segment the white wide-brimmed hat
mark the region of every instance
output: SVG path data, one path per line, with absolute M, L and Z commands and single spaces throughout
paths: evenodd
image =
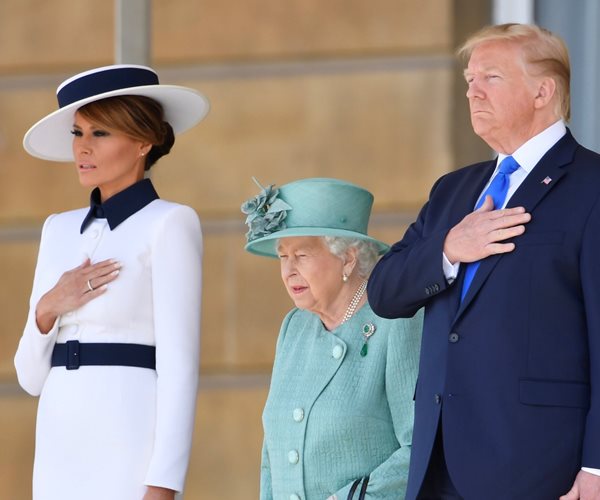
M 26 151 L 33 156 L 52 161 L 73 161 L 71 132 L 75 113 L 79 108 L 91 102 L 115 96 L 136 95 L 149 97 L 160 103 L 164 110 L 165 119 L 172 127 L 175 134 L 180 133 L 192 127 L 205 117 L 209 109 L 208 99 L 199 92 L 193 89 L 180 86 L 159 84 L 158 75 L 153 69 L 145 66 L 120 64 L 97 68 L 80 73 L 64 81 L 57 89 L 59 109 L 41 119 L 28 130 L 23 139 L 23 145 Z

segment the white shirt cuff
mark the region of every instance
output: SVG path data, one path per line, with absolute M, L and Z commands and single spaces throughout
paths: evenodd
M 452 284 L 457 277 L 460 265 L 460 262 L 453 264 L 449 261 L 445 254 L 443 252 L 443 272 L 445 276 L 446 280 L 448 284 Z
M 586 467 L 582 467 L 581 470 L 595 475 L 600 476 L 600 469 Z

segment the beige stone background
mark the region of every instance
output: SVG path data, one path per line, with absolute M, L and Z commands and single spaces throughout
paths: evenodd
M 162 197 L 194 206 L 204 223 L 205 251 L 201 381 L 193 454 L 187 484 L 187 499 L 230 500 L 258 498 L 262 406 L 265 401 L 278 326 L 290 304 L 279 280 L 277 262 L 243 253 L 244 228 L 238 206 L 257 191 L 251 177 L 280 185 L 302 177 L 340 177 L 368 188 L 376 197 L 370 233 L 390 243 L 398 239 L 426 199 L 429 187 L 441 174 L 488 153 L 483 144 L 472 135 L 467 119 L 461 70 L 452 53 L 464 36 L 489 21 L 488 1 L 467 0 L 153 0 L 151 64 L 159 71 L 162 82 L 191 86 L 205 93 L 213 106 L 207 120 L 178 138 L 174 151 L 153 170 L 153 180 Z M 0 9 L 0 312 L 4 322 L 0 337 L 0 499 L 21 500 L 29 499 L 37 400 L 23 393 L 16 382 L 12 360 L 25 319 L 41 224 L 48 214 L 85 205 L 89 195 L 80 188 L 72 167 L 29 158 L 20 146 L 23 134 L 32 123 L 55 108 L 54 91 L 59 81 L 79 71 L 113 62 L 115 13 L 113 2 L 18 0 L 1 0 Z

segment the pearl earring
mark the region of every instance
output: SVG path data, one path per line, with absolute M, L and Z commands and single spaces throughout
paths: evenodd
M 345 282 L 349 281 L 348 280 L 348 275 L 345 273 L 343 273 L 342 277 L 342 281 Z

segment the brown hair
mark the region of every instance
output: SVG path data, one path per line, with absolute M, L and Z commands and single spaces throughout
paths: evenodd
M 535 25 L 509 23 L 500 25 L 486 26 L 474 34 L 458 49 L 457 54 L 467 62 L 474 49 L 479 45 L 486 42 L 501 41 L 507 41 L 519 43 L 522 50 L 524 60 L 528 71 L 532 71 L 537 76 L 549 76 L 555 80 L 557 100 L 555 113 L 566 121 L 570 120 L 570 66 L 568 50 L 563 40 L 548 30 Z
M 169 153 L 175 141 L 173 130 L 169 123 L 164 120 L 164 113 L 161 104 L 149 97 L 133 95 L 111 97 L 92 102 L 81 107 L 77 110 L 85 119 L 100 126 L 117 131 L 134 139 L 147 142 L 152 144 L 152 148 L 146 156 L 145 165 L 145 170 L 149 170 L 159 158 Z

